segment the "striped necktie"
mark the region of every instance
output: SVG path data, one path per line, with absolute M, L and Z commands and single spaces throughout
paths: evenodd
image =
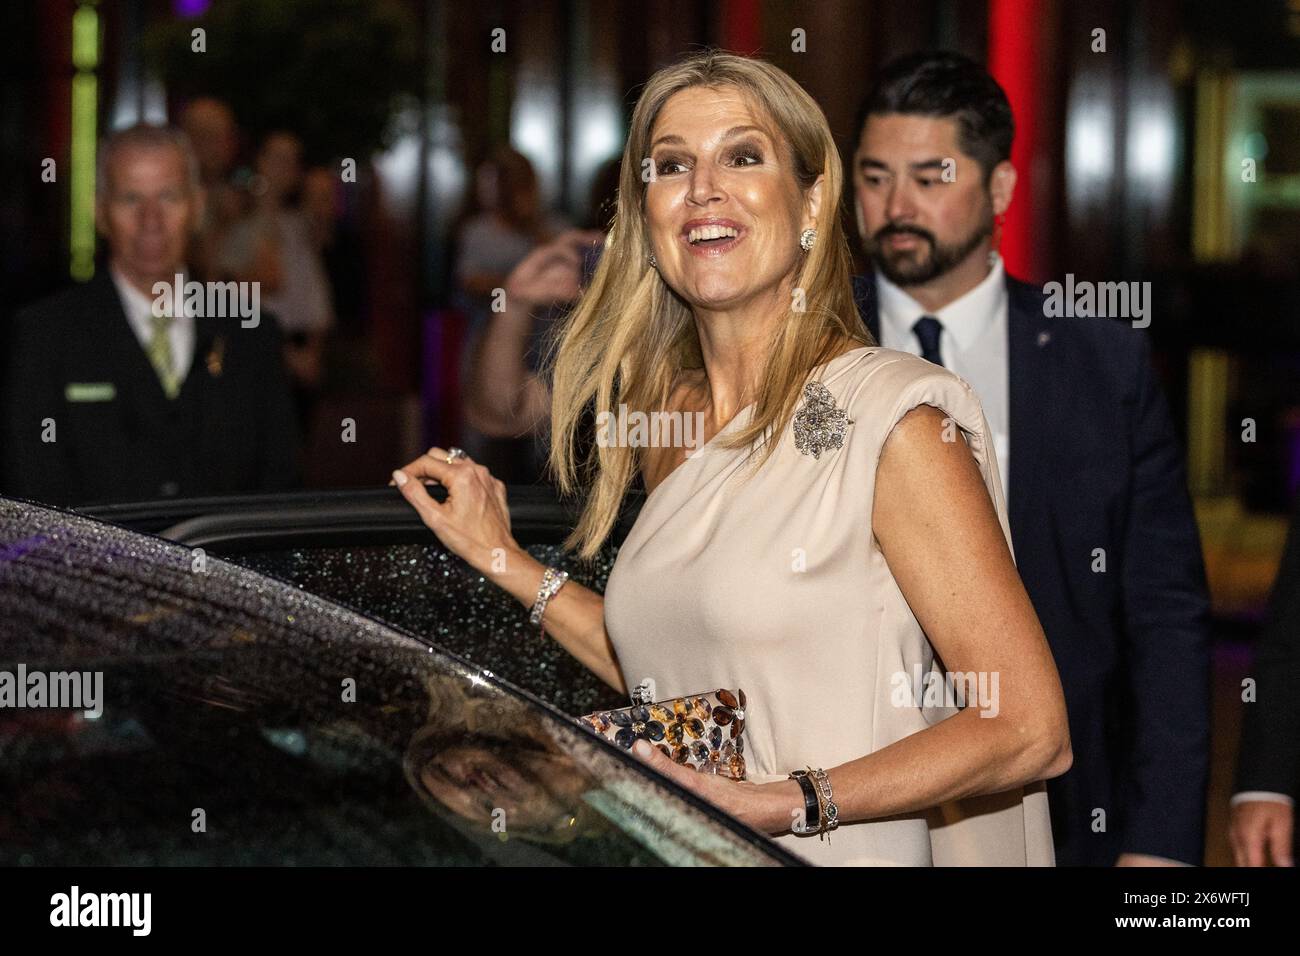
M 147 355 L 157 374 L 167 399 L 174 399 L 180 391 L 180 382 L 177 374 L 171 346 L 170 328 L 174 318 L 170 316 L 151 315 L 152 334 L 147 347 Z

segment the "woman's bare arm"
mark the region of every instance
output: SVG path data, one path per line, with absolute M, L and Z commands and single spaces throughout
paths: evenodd
M 449 549 L 529 608 L 534 603 L 546 568 L 519 546 L 511 534 L 509 513 L 504 484 L 491 476 L 487 469 L 468 460 L 447 463 L 444 449 L 435 448 L 393 474 L 400 491 L 438 538 Z M 604 625 L 604 598 L 574 581 L 568 581 L 547 604 L 543 622 L 547 633 L 606 684 L 626 695 L 628 691 Z M 424 479 L 434 479 L 448 488 L 447 500 L 439 504 L 426 492 Z
M 547 603 L 543 621 L 546 633 L 604 682 L 625 696 L 629 693 L 604 624 L 604 597 L 571 579 Z M 504 570 L 497 574 L 488 573 L 488 577 L 529 608 L 533 605 L 546 567 L 521 549 L 505 558 Z
M 923 404 L 905 415 L 886 441 L 878 467 L 873 512 L 874 535 L 902 592 L 949 674 L 972 672 L 998 675 L 996 716 L 982 716 L 981 707 L 969 706 L 952 717 L 871 754 L 828 770 L 843 820 L 867 819 L 929 808 L 957 798 L 999 792 L 1066 772 L 1072 761 L 1063 691 L 1044 633 L 1016 569 L 979 468 L 965 442 L 944 441 L 945 413 Z
M 525 356 L 534 323 L 532 303 L 507 294 L 505 312 L 491 314 L 484 332 L 472 350 L 465 396 L 466 415 L 469 423 L 484 434 L 494 437 L 513 437 L 526 434 L 541 426 L 550 415 L 549 392 L 543 382 L 526 367 Z
M 525 355 L 533 327 L 535 310 L 571 302 L 579 295 L 584 251 L 603 237 L 599 231 L 570 230 L 532 251 L 513 269 L 501 287 L 504 293 L 503 311 L 491 313 L 484 334 L 472 353 L 466 397 L 466 412 L 471 424 L 486 434 L 497 437 L 524 435 L 544 424 L 551 412 L 548 386 L 526 367 Z

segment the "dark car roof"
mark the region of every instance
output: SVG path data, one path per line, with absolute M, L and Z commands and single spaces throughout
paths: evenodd
M 0 864 L 34 864 L 663 863 L 796 863 L 775 845 L 647 771 L 555 710 L 459 658 L 345 608 L 193 549 L 54 509 L 0 498 L 0 672 L 69 672 L 102 674 L 102 717 L 88 717 L 78 710 L 0 708 Z

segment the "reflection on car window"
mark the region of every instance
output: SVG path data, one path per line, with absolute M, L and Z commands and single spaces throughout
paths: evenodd
M 404 762 L 411 785 L 470 825 L 469 832 L 515 835 L 534 845 L 566 848 L 587 863 L 609 862 L 609 838 L 619 833 L 638 849 L 622 862 L 630 864 L 717 865 L 738 862 L 733 839 L 704 818 L 681 813 L 678 801 L 639 774 L 617 765 L 609 747 L 575 724 L 538 723 L 521 701 L 476 696 L 472 681 L 438 680 L 430 686 L 430 722 L 414 736 Z
M 0 499 L 0 669 L 93 670 L 103 674 L 103 716 L 93 720 L 74 710 L 0 709 L 0 865 L 137 864 L 630 864 L 791 862 L 768 841 L 689 801 L 566 717 L 500 685 L 492 674 L 322 599 L 193 550 L 63 513 Z

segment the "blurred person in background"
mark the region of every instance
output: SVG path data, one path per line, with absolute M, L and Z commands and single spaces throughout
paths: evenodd
M 538 179 L 532 165 L 526 157 L 510 147 L 500 147 L 477 168 L 473 206 L 457 231 L 456 279 L 462 291 L 487 308 L 495 289 L 502 288 L 509 272 L 533 247 L 546 242 L 568 226 L 563 218 L 544 209 L 541 202 Z
M 297 434 L 274 319 L 263 313 L 250 328 L 241 316 L 195 315 L 183 307 L 165 312 L 154 284 L 188 280 L 187 250 L 203 216 L 204 198 L 197 161 L 181 131 L 141 124 L 112 134 L 102 143 L 97 176 L 96 225 L 108 243 L 108 263 L 89 281 L 28 307 L 14 318 L 7 366 L 1 379 L 0 491 L 59 505 L 285 490 L 294 486 Z
M 365 257 L 360 237 L 344 215 L 339 171 L 323 166 L 313 166 L 304 174 L 300 210 L 306 222 L 310 240 L 318 252 L 329 285 L 338 331 L 346 335 L 355 336 L 364 332 L 365 274 Z
M 546 453 L 546 427 L 550 419 L 550 391 L 539 374 L 556 316 L 577 298 L 600 253 L 604 232 L 594 230 L 568 230 L 526 255 L 504 280 L 504 310 L 489 315 L 480 345 L 474 352 L 465 388 L 465 413 L 486 435 L 524 436 L 539 457 L 530 480 L 539 480 Z
M 472 205 L 456 233 L 457 252 L 454 270 L 459 293 L 456 299 L 469 316 L 465 355 L 460 369 L 468 391 L 480 395 L 485 391 L 509 391 L 512 382 L 495 377 L 498 366 L 527 360 L 522 353 L 487 357 L 483 351 L 491 346 L 485 335 L 495 307 L 509 307 L 508 299 L 502 303 L 495 290 L 505 289 L 508 275 L 533 249 L 548 242 L 569 226 L 563 218 L 543 208 L 537 176 L 527 157 L 507 146 L 502 146 L 477 168 Z M 534 437 L 482 414 L 482 403 L 470 400 L 466 402 L 463 442 L 465 448 L 511 483 L 529 483 L 538 480 L 545 454 Z
M 198 162 L 206 200 L 202 217 L 190 257 L 196 273 L 205 279 L 216 279 L 219 256 L 228 230 L 246 212 L 246 195 L 230 180 L 239 148 L 239 135 L 235 117 L 228 105 L 216 98 L 202 97 L 191 102 L 182 113 L 181 127 L 189 138 Z
M 249 183 L 253 206 L 249 214 L 229 230 L 223 247 L 219 270 L 243 281 L 259 281 L 265 306 L 275 314 L 285 339 L 284 359 L 293 385 L 300 423 L 306 428 L 323 383 L 325 338 L 335 322 L 329 286 L 318 250 L 312 240 L 307 221 L 296 206 L 303 183 L 302 145 L 296 135 L 286 131 L 275 131 L 264 137 L 255 159 L 254 174 Z
M 982 66 L 956 53 L 917 53 L 887 65 L 859 113 L 853 180 L 858 231 L 876 271 L 855 293 L 869 329 L 886 348 L 908 351 L 953 370 L 972 384 L 987 413 L 1009 504 L 1016 563 L 1052 648 L 1067 700 L 1075 766 L 1048 784 L 1058 865 L 1198 865 L 1202 862 L 1209 758 L 1209 602 L 1200 544 L 1186 483 L 1184 460 L 1142 331 L 1110 318 L 1046 317 L 1043 291 L 1008 275 L 997 252 L 997 225 L 1011 201 L 1017 175 L 1010 158 L 1014 127 L 1006 94 Z
M 549 419 L 549 390 L 537 375 L 556 319 L 575 299 L 594 271 L 616 207 L 621 161 L 616 156 L 601 166 L 592 180 L 586 230 L 567 230 L 532 251 L 511 270 L 502 287 L 506 292 L 502 312 L 489 312 L 480 348 L 474 350 L 467 378 L 465 397 L 467 412 L 486 434 L 504 436 L 533 436 L 538 477 L 546 455 L 545 425 Z
M 1255 679 L 1255 699 L 1245 703 L 1236 779 L 1236 793 L 1231 797 L 1229 835 L 1236 866 L 1293 866 L 1296 846 L 1295 801 L 1300 788 L 1300 496 L 1297 496 L 1286 544 L 1272 594 L 1269 620 L 1257 644 L 1251 674 Z

